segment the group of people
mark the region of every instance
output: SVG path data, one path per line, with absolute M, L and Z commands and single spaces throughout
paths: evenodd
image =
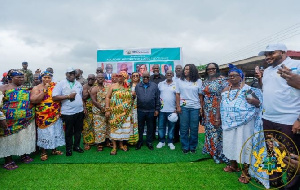
M 207 64 L 205 71 L 206 78 L 203 82 L 199 77 L 198 70 L 194 64 L 176 65 L 174 74 L 172 70 L 166 70 L 165 75 L 160 74 L 159 64 L 152 67 L 153 75 L 146 71 L 141 75 L 137 72 L 131 73 L 131 79 L 125 70 L 107 76 L 101 67 L 97 67 L 96 74 L 89 74 L 87 80 L 83 79 L 81 70 L 70 68 L 66 69 L 66 79 L 57 83 L 53 82 L 53 69 L 49 68 L 43 72 L 36 72 L 39 76 L 40 83 L 36 82 L 32 89 L 28 88 L 34 81 L 32 73 L 27 70 L 28 63 L 23 64 L 23 70 L 12 69 L 7 74 L 7 84 L 0 86 L 1 107 L 0 118 L 0 157 L 5 157 L 4 168 L 10 170 L 18 168 L 11 155 L 20 155 L 22 162 L 29 163 L 33 159 L 28 155 L 35 150 L 37 145 L 41 151 L 41 160 L 48 160 L 48 149 L 52 155 L 59 155 L 63 154 L 57 147 L 66 145 L 66 156 L 72 156 L 73 151 L 81 153 L 95 145 L 98 151 L 103 151 L 103 147 L 111 147 L 110 155 L 116 155 L 118 150 L 129 151 L 128 145 L 135 145 L 135 149 L 139 150 L 143 145 L 143 136 L 146 123 L 146 144 L 149 150 L 154 150 L 153 140 L 158 129 L 158 143 L 155 148 L 162 148 L 167 145 L 171 150 L 175 149 L 174 143 L 180 139 L 181 147 L 183 154 L 195 154 L 198 147 L 198 133 L 200 118 L 205 129 L 205 140 L 202 153 L 210 155 L 216 164 L 227 163 L 224 172 L 236 172 L 240 171 L 238 164 L 242 164 L 242 173 L 238 180 L 242 183 L 249 183 L 251 177 L 257 178 L 266 188 L 273 187 L 279 187 L 283 185 L 281 178 L 268 182 L 273 177 L 265 172 L 259 172 L 253 165 L 257 158 L 249 159 L 249 155 L 243 151 L 246 146 L 258 153 L 262 150 L 267 150 L 260 155 L 271 156 L 276 156 L 273 150 L 278 144 L 295 143 L 288 151 L 292 155 L 299 155 L 300 135 L 300 91 L 299 85 L 300 61 L 293 60 L 286 56 L 286 46 L 282 44 L 271 44 L 259 55 L 265 55 L 268 68 L 256 72 L 261 89 L 255 88 L 245 84 L 245 76 L 242 70 L 229 63 L 228 77 L 222 75 L 216 62 Z M 287 175 L 288 184 L 286 188 L 294 188 L 300 186 L 299 176 Z M 80 147 L 81 135 L 84 143 L 84 150 Z M 299 74 L 293 74 L 295 69 Z M 294 171 L 288 170 L 288 174 Z M 111 81 L 107 83 L 108 77 Z

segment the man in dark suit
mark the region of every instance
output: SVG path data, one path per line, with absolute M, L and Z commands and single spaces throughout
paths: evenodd
M 107 65 L 106 63 L 105 70 L 106 70 L 104 74 L 105 78 L 105 80 L 111 80 L 111 76 L 113 72 L 113 68 L 112 64 L 108 63 Z

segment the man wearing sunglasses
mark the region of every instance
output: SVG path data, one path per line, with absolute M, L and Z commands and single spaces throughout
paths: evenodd
M 293 60 L 286 55 L 287 47 L 283 44 L 271 44 L 266 47 L 265 51 L 260 51 L 259 56 L 265 56 L 265 60 L 268 64 L 268 68 L 264 70 L 263 77 L 261 72 L 257 73 L 257 78 L 259 79 L 262 86 L 263 94 L 263 104 L 264 112 L 262 117 L 263 119 L 263 130 L 275 130 L 273 136 L 277 136 L 277 139 L 281 139 L 282 144 L 289 147 L 289 152 L 295 154 L 299 154 L 298 150 L 300 147 L 300 140 L 299 119 L 298 117 L 300 113 L 300 96 L 299 94 L 300 90 L 296 89 L 288 84 L 287 81 L 278 74 L 279 69 L 284 67 L 293 70 L 298 73 L 300 73 L 300 60 Z M 283 188 L 290 189 L 298 189 L 300 184 L 300 176 L 295 176 L 292 180 L 293 174 L 289 168 L 287 171 L 287 181 L 291 181 Z M 276 172 L 272 175 L 270 175 L 270 185 L 274 187 L 279 187 L 284 185 L 281 179 L 281 173 Z M 265 137 L 267 138 L 270 132 L 269 133 L 265 131 Z M 289 145 L 294 142 L 297 147 Z
M 142 76 L 142 82 L 138 83 L 135 88 L 136 95 L 137 99 L 137 104 L 138 124 L 139 140 L 136 146 L 136 150 L 140 149 L 143 143 L 143 139 L 144 127 L 146 121 L 147 129 L 147 146 L 150 150 L 154 149 L 152 144 L 153 138 L 153 123 L 154 117 L 157 117 L 160 109 L 159 91 L 158 88 L 157 84 L 153 82 L 150 82 L 150 76 L 149 72 L 145 71 Z

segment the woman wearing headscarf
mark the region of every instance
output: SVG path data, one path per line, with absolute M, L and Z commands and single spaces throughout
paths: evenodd
M 202 150 L 203 154 L 210 154 L 216 164 L 223 162 L 227 163 L 230 161 L 223 155 L 223 144 L 222 142 L 223 138 L 222 134 L 223 132 L 221 124 L 220 106 L 221 98 L 221 93 L 224 88 L 228 86 L 227 78 L 221 76 L 219 68 L 216 63 L 209 63 L 206 67 L 205 73 L 206 79 L 203 83 L 202 88 L 202 96 L 201 94 L 202 102 L 203 124 L 205 128 L 205 143 Z
M 110 134 L 110 138 L 113 144 L 113 148 L 110 154 L 115 156 L 117 153 L 117 146 L 116 141 L 119 141 L 119 148 L 124 151 L 128 150 L 127 146 L 123 144 L 123 140 L 129 140 L 131 128 L 132 104 L 133 103 L 131 90 L 127 82 L 128 74 L 124 71 L 119 71 L 121 72 L 117 75 L 118 79 L 118 83 L 112 84 L 109 89 L 106 96 L 105 117 L 109 118 L 110 128 L 111 129 Z
M 229 66 L 230 69 L 228 75 L 230 85 L 224 89 L 222 93 L 221 110 L 221 117 L 223 132 L 223 153 L 232 163 L 224 168 L 224 172 L 235 172 L 239 171 L 238 167 L 238 163 L 242 164 L 244 167 L 241 175 L 238 180 L 242 183 L 249 183 L 250 179 L 250 176 L 257 178 L 262 184 L 268 187 L 268 182 L 266 173 L 262 172 L 257 172 L 257 168 L 253 167 L 256 160 L 253 155 L 254 150 L 257 154 L 265 146 L 263 133 L 259 132 L 263 130 L 261 121 L 262 109 L 261 105 L 262 101 L 262 95 L 260 90 L 249 86 L 247 84 L 243 84 L 244 75 L 242 71 L 231 64 Z M 253 157 L 249 160 L 249 154 L 245 149 L 247 148 L 252 149 L 251 155 Z M 251 168 L 249 170 L 249 163 Z
M 12 154 L 13 155 L 21 156 L 21 161 L 24 163 L 29 163 L 34 160 L 27 155 L 35 151 L 36 134 L 35 130 L 34 113 L 34 109 L 31 103 L 35 103 L 36 97 L 30 93 L 30 89 L 22 87 L 24 80 L 24 74 L 21 70 L 11 69 L 8 75 L 8 79 L 11 83 L 4 85 L 0 86 L 0 90 L 4 96 L 3 99 L 3 105 L 0 111 L 4 113 L 1 117 L 0 134 L 0 158 L 5 157 L 5 163 L 3 167 L 8 170 L 14 170 L 18 167 L 12 158 Z
M 37 95 L 42 94 L 37 100 L 36 109 L 35 107 L 36 114 L 35 118 L 37 127 L 37 132 L 38 136 L 37 140 L 37 144 L 41 149 L 41 160 L 44 161 L 48 159 L 47 149 L 52 149 L 51 155 L 62 155 L 63 153 L 55 148 L 65 145 L 65 140 L 63 128 L 63 123 L 60 117 L 61 115 L 60 110 L 61 106 L 60 102 L 52 101 L 52 92 L 56 84 L 52 80 L 53 74 L 47 71 L 41 73 L 42 83 L 38 85 L 33 88 L 32 93 Z

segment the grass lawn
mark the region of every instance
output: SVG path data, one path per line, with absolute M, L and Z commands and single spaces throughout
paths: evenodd
M 224 164 L 216 165 L 211 159 L 198 162 L 190 163 L 151 164 L 119 164 L 115 163 L 109 164 L 31 164 L 25 165 L 14 171 L 6 171 L 1 168 L 0 179 L 1 189 L 97 189 L 183 189 L 257 189 L 252 185 L 246 185 L 242 184 L 237 181 L 238 173 L 226 173 L 222 171 Z
M 151 151 L 145 146 L 140 150 L 136 151 L 133 147 L 129 152 L 118 151 L 117 156 L 109 156 L 110 149 L 108 148 L 102 152 L 97 152 L 95 147 L 85 153 L 81 154 L 75 152 L 72 157 L 60 156 L 49 156 L 48 160 L 43 162 L 39 160 L 39 155 L 32 155 L 35 161 L 30 164 L 24 164 L 19 162 L 19 158 L 15 157 L 19 168 L 13 171 L 8 171 L 0 167 L 0 189 L 98 189 L 196 189 L 258 189 L 250 183 L 248 185 L 242 184 L 237 180 L 241 173 L 226 173 L 222 171 L 226 164 L 216 164 L 206 155 L 202 155 L 201 151 L 203 144 L 204 134 L 199 134 L 199 147 L 197 153 L 185 155 L 180 151 L 180 144 L 176 144 L 176 149 L 172 151 L 165 147 Z M 0 158 L 0 164 L 3 164 L 4 160 Z

